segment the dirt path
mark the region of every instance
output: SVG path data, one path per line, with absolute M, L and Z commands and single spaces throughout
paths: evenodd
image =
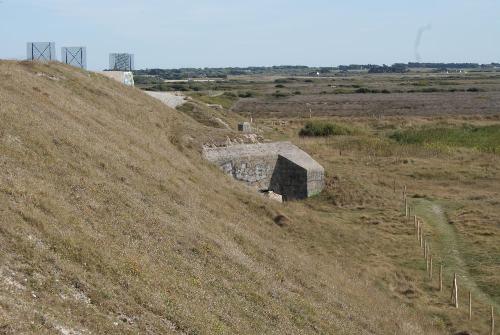
M 454 272 L 458 274 L 459 287 L 463 292 L 471 290 L 474 296 L 487 303 L 497 305 L 493 299 L 487 294 L 481 290 L 470 273 L 466 262 L 461 254 L 464 247 L 453 225 L 449 224 L 444 209 L 439 203 L 424 199 L 412 199 L 411 204 L 415 207 L 416 215 L 424 219 L 424 233 L 431 234 L 430 243 L 431 253 L 436 256 L 436 268 L 442 260 L 444 267 L 444 281 L 450 282 Z

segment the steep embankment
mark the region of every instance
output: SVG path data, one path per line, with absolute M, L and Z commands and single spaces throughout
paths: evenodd
M 341 267 L 331 255 L 311 252 L 309 247 L 315 235 L 293 227 L 310 223 L 295 219 L 294 209 L 271 204 L 223 175 L 199 157 L 200 142 L 218 134 L 133 88 L 124 87 L 104 77 L 55 64 L 0 62 L 0 333 L 73 334 L 305 334 L 309 333 L 394 334 L 430 334 L 432 330 L 427 322 L 377 291 L 371 283 Z M 280 213 L 289 218 L 284 227 L 274 223 Z

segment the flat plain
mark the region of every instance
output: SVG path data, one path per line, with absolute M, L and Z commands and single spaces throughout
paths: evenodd
M 466 330 L 481 334 L 488 330 L 490 305 L 498 310 L 500 306 L 500 131 L 500 74 L 495 72 L 468 72 L 451 74 L 423 72 L 406 74 L 372 75 L 361 73 L 318 78 L 290 77 L 235 77 L 197 89 L 195 96 L 207 101 L 220 99 L 222 93 L 231 103 L 228 113 L 236 113 L 237 117 L 252 121 L 255 128 L 266 138 L 273 140 L 290 140 L 309 153 L 326 168 L 327 186 L 323 194 L 304 202 L 286 204 L 305 214 L 299 229 L 306 235 L 313 233 L 317 238 L 311 245 L 312 250 L 333 255 L 348 255 L 343 264 L 374 280 L 391 296 L 427 315 L 450 332 Z M 424 222 L 425 235 L 433 256 L 433 278 L 429 279 L 423 254 L 415 235 L 414 218 L 404 218 L 402 196 L 404 186 L 408 191 L 410 212 Z M 450 301 L 451 283 L 454 273 L 458 274 L 460 308 L 455 310 Z M 301 137 L 301 131 L 308 124 L 316 129 L 330 128 L 332 133 Z M 468 292 L 473 296 L 473 319 L 468 321 Z M 438 290 L 439 267 L 443 265 L 444 286 L 443 293 Z M 321 218 L 325 224 L 314 223 L 312 218 Z

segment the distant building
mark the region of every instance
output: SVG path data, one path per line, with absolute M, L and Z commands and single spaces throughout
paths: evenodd
M 56 55 L 55 42 L 27 42 L 27 60 L 32 61 L 42 61 L 47 62 L 52 61 L 56 61 Z
M 134 69 L 134 56 L 133 54 L 123 53 L 111 53 L 109 57 L 109 70 L 114 71 L 133 71 Z

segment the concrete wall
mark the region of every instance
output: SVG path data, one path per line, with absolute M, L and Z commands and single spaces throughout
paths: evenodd
M 261 190 L 269 190 L 282 195 L 288 200 L 301 199 L 315 195 L 321 192 L 324 187 L 324 169 L 305 152 L 289 142 L 278 142 L 274 143 L 237 145 L 219 148 L 204 148 L 204 154 L 205 158 L 221 167 L 223 171 L 237 179 Z
M 105 76 L 115 80 L 127 86 L 134 86 L 134 79 L 133 74 L 132 72 L 112 71 L 98 71 L 97 73 L 101 74 Z
M 260 190 L 268 190 L 270 185 L 271 179 L 273 175 L 278 157 L 276 153 L 263 151 L 262 152 L 254 151 L 247 147 L 242 147 L 241 154 L 234 152 L 234 150 L 227 151 L 220 148 L 214 149 L 207 155 L 205 150 L 205 157 L 212 162 L 220 166 L 223 171 L 236 179 L 244 182 L 251 186 L 258 188 Z
M 307 186 L 307 170 L 287 158 L 279 155 L 272 178 L 271 177 L 270 189 L 274 192 L 282 195 L 285 200 L 291 200 L 307 198 L 308 197 Z

